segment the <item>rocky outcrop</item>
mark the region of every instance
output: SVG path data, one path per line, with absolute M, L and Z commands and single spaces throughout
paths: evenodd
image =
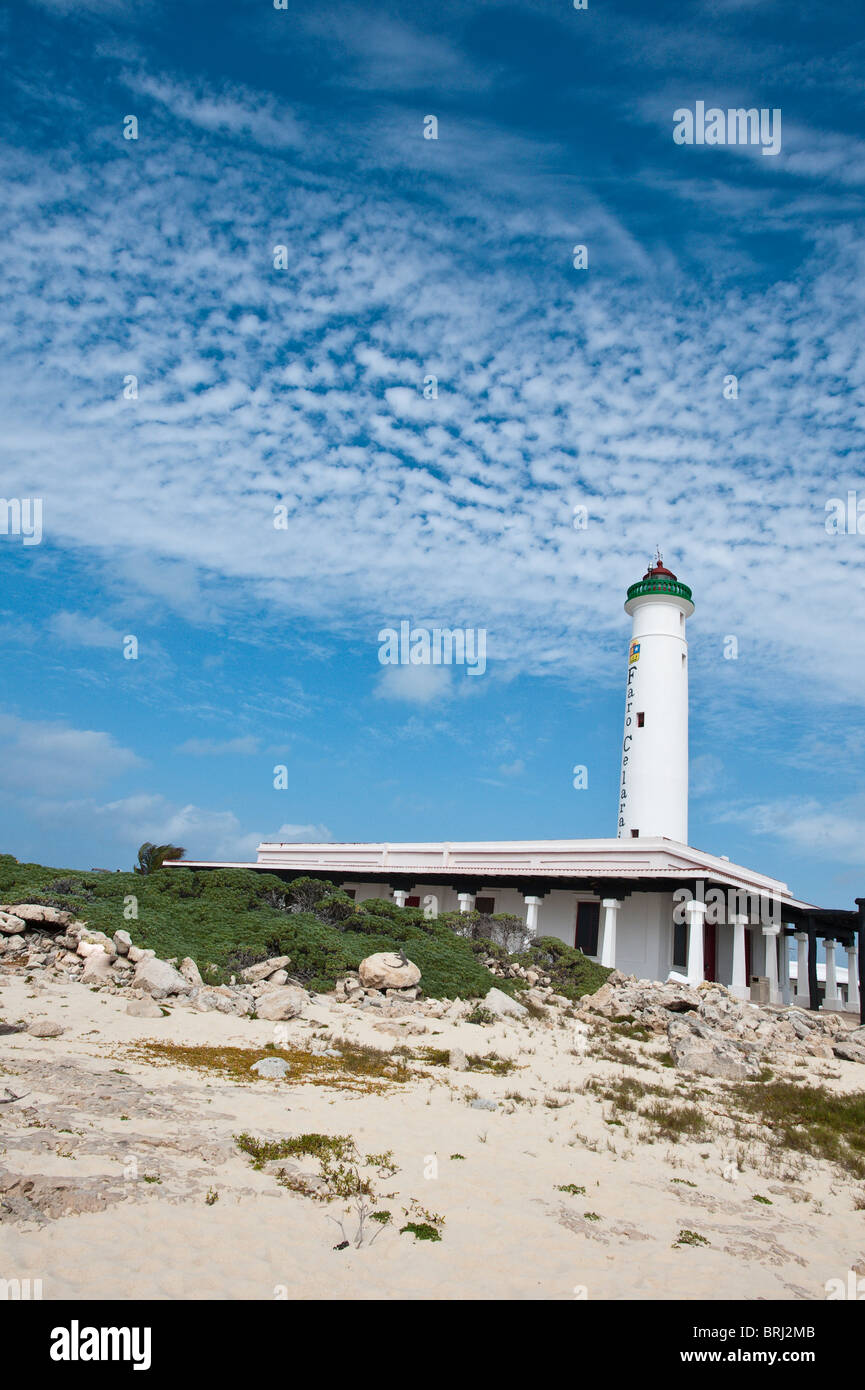
M 418 984 L 421 978 L 421 971 L 417 965 L 397 953 L 377 953 L 362 960 L 359 967 L 359 976 L 361 984 L 367 989 L 403 989 L 412 987 Z
M 671 1054 L 677 1069 L 730 1080 L 742 1080 L 755 1079 L 760 1073 L 759 1059 L 761 1048 L 759 1043 L 734 1040 L 695 1017 L 677 1017 L 670 1020 L 667 1028 Z
M 798 1056 L 865 1062 L 865 1046 L 835 1013 L 813 1013 L 793 1007 L 760 1006 L 738 998 L 722 985 L 706 982 L 695 988 L 672 980 L 662 984 L 614 972 L 597 992 L 580 1000 L 578 1007 L 581 1015 L 596 1015 L 610 1020 L 631 1019 L 658 1034 L 666 1033 L 673 1061 L 678 1069 L 732 1080 L 753 1079 L 767 1062 Z
M 166 961 L 153 957 L 141 961 L 137 964 L 132 981 L 132 987 L 145 990 L 155 999 L 163 999 L 173 995 L 188 995 L 193 988 L 176 969 Z
M 508 1017 L 523 1018 L 529 1013 L 527 1007 L 494 986 L 488 992 L 483 1001 L 483 1006 L 496 1016 L 501 1018 Z
M 290 986 L 280 986 L 269 990 L 259 996 L 256 1002 L 256 1013 L 258 1018 L 274 1021 L 285 1021 L 299 1016 L 308 1002 L 308 996 L 302 989 Z
M 290 957 L 284 955 L 269 958 L 269 959 L 251 966 L 244 970 L 241 977 L 245 982 L 256 983 L 265 981 L 279 972 L 285 971 L 285 967 L 290 964 Z

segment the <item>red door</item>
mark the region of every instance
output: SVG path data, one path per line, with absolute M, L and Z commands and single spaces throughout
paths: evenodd
M 704 939 L 703 943 L 704 953 L 704 979 L 713 983 L 716 979 L 716 928 L 715 923 L 704 920 Z

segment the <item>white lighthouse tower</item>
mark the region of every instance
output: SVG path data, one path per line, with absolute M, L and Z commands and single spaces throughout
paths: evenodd
M 633 619 L 629 656 L 618 819 L 618 838 L 658 836 L 688 844 L 688 685 L 686 620 L 694 611 L 691 590 L 663 565 L 660 553 L 641 581 L 628 588 L 625 610 Z

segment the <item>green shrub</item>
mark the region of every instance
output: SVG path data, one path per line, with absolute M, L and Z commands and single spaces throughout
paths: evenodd
M 146 875 L 127 873 L 87 873 L 18 862 L 10 855 L 0 855 L 0 902 L 42 901 L 72 912 L 93 928 L 111 935 L 120 927 L 130 932 L 136 945 L 151 948 L 162 958 L 191 956 L 207 980 L 217 982 L 274 953 L 291 957 L 289 973 L 314 991 L 330 991 L 338 978 L 370 954 L 403 949 L 422 971 L 421 989 L 428 997 L 482 997 L 497 982 L 479 961 L 469 942 L 457 936 L 442 920 L 426 919 L 419 909 L 403 909 L 381 898 L 358 904 L 328 882 L 303 876 L 287 884 L 275 875 L 244 869 L 195 870 L 162 868 Z M 126 919 L 123 911 L 130 896 L 137 901 L 137 918 Z M 207 973 L 210 962 L 219 967 Z
M 537 939 L 530 947 L 513 958 L 516 962 L 526 968 L 536 968 L 550 977 L 555 991 L 570 999 L 576 1000 L 584 995 L 593 993 L 604 984 L 611 971 L 588 958 L 580 951 L 553 937 L 543 937 Z

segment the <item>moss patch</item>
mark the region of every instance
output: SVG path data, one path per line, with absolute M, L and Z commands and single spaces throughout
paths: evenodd
M 331 1058 L 297 1049 L 280 1048 L 277 1055 L 289 1062 L 290 1070 L 283 1084 L 297 1085 L 308 1084 L 352 1090 L 383 1090 L 386 1085 L 401 1084 L 411 1079 L 411 1073 L 401 1058 L 359 1044 L 336 1040 L 336 1045 L 342 1054 L 341 1058 Z M 251 1068 L 255 1063 L 274 1054 L 272 1048 L 244 1048 L 229 1046 L 182 1045 L 168 1042 L 143 1041 L 129 1046 L 126 1050 L 134 1059 L 154 1065 L 174 1065 L 217 1074 L 235 1081 L 254 1082 L 262 1080 Z

